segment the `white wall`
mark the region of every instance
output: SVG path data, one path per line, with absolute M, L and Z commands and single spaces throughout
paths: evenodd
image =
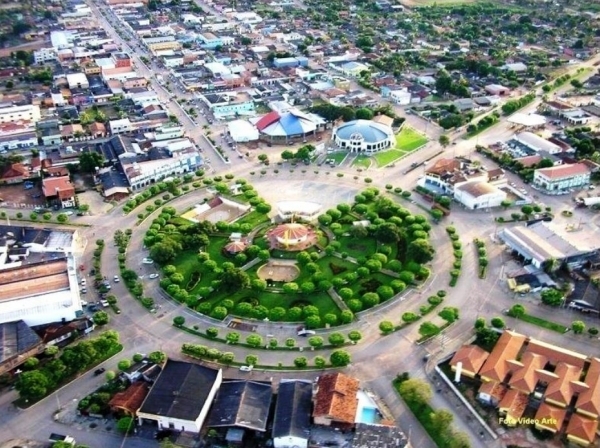
M 291 436 L 287 437 L 273 438 L 274 444 L 274 448 L 308 448 L 308 439 L 301 438 L 297 437 L 292 437 Z
M 73 293 L 68 289 L 64 290 L 21 299 L 8 300 L 0 302 L 0 323 L 15 321 L 22 319 L 30 326 L 40 325 L 52 322 L 60 321 L 64 318 L 67 322 L 76 318 L 76 312 L 82 310 L 79 298 L 77 293 Z

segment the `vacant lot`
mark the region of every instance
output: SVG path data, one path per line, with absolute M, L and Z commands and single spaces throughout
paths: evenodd
M 413 128 L 405 125 L 400 132 L 396 137 L 396 149 L 401 151 L 408 152 L 414 151 L 423 145 L 427 142 L 427 138 L 422 134 L 417 131 Z

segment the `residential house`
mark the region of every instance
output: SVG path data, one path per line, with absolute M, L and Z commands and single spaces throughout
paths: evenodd
M 135 417 L 137 410 L 141 407 L 149 392 L 150 388 L 149 384 L 144 381 L 138 381 L 130 385 L 126 390 L 116 393 L 109 402 L 108 405 L 113 413 Z
M 360 76 L 361 72 L 370 70 L 369 67 L 364 64 L 355 61 L 351 61 L 346 63 L 339 66 L 339 70 L 345 75 L 351 77 L 356 78 Z
M 212 402 L 218 391 L 222 381 L 222 373 L 221 369 L 216 370 L 196 364 L 177 361 L 167 360 L 160 375 L 152 387 L 136 414 L 140 424 L 147 422 L 155 422 L 158 428 L 198 433 L 202 428 Z
M 584 383 L 589 387 L 579 395 L 575 405 L 576 412 L 582 416 L 597 420 L 600 418 L 600 358 L 592 358 L 585 377 Z
M 14 163 L 5 167 L 0 176 L 0 184 L 12 184 L 21 183 L 30 178 L 30 169 L 26 166 L 21 163 Z
M 264 382 L 240 380 L 227 380 L 222 383 L 213 403 L 208 417 L 207 426 L 213 428 L 234 428 L 240 430 L 248 430 L 262 432 L 266 432 L 269 412 L 273 394 L 271 382 Z
M 577 163 L 573 164 L 555 166 L 547 168 L 543 168 L 535 170 L 534 175 L 533 185 L 548 194 L 562 194 L 567 192 L 572 189 L 579 189 L 587 187 L 590 182 L 591 173 L 587 165 L 583 163 Z
M 327 426 L 354 427 L 358 404 L 357 394 L 359 390 L 359 381 L 341 373 L 329 373 L 320 376 L 315 386 L 313 418 L 315 424 Z
M 108 134 L 106 128 L 106 127 L 103 123 L 99 122 L 93 122 L 89 127 L 89 134 L 90 132 L 92 138 L 103 138 L 107 136 Z
M 36 123 L 40 120 L 41 116 L 39 105 L 25 105 L 21 106 L 4 103 L 0 105 L 0 124 L 5 123 L 11 123 L 25 121 Z
M 593 446 L 598 430 L 598 420 L 587 418 L 578 414 L 572 414 L 570 418 L 565 432 L 566 434 L 567 440 L 581 446 L 588 447 Z
M 503 382 L 506 380 L 508 374 L 512 369 L 508 362 L 509 360 L 516 359 L 518 354 L 525 343 L 526 336 L 507 330 L 502 333 L 493 350 L 488 357 L 478 373 L 482 381 L 486 382 L 490 381 Z
M 312 382 L 304 380 L 290 380 L 282 379 L 279 385 L 272 431 L 273 445 L 276 448 L 308 448 L 308 444 L 311 425 L 312 391 Z
M 567 410 L 562 408 L 556 407 L 544 401 L 539 407 L 535 415 L 535 429 L 549 431 L 556 434 L 562 427 L 567 414 Z
M 75 188 L 67 175 L 62 177 L 51 177 L 43 179 L 42 184 L 42 191 L 45 198 L 48 202 L 57 204 L 62 208 L 70 208 L 76 206 L 75 195 Z

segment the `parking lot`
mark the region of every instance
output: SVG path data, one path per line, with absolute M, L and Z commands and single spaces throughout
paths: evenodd
M 16 208 L 33 208 L 37 206 L 45 206 L 45 200 L 42 191 L 40 182 L 33 182 L 33 188 L 27 189 L 25 188 L 24 184 L 6 185 L 2 186 L 2 190 L 0 192 L 0 196 L 2 199 L 2 203 L 4 206 Z

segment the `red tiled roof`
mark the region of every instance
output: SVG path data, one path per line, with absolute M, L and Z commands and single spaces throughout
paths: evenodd
M 580 410 L 595 415 L 600 415 L 600 359 L 596 358 L 592 358 L 584 381 L 589 387 L 589 389 L 581 393 L 578 398 L 575 406 L 576 410 Z
M 512 370 L 510 365 L 507 361 L 516 359 L 518 354 L 526 340 L 526 336 L 512 332 L 507 330 L 503 332 L 490 355 L 482 367 L 479 373 L 480 376 L 489 378 L 493 380 L 501 382 L 505 380 L 508 373 Z
M 272 111 L 266 115 L 261 118 L 256 124 L 256 126 L 259 131 L 263 131 L 264 129 L 280 119 L 280 115 L 276 111 Z
M 523 366 L 516 369 L 509 382 L 509 386 L 526 393 L 532 393 L 535 389 L 538 379 L 537 371 L 543 368 L 547 362 L 547 358 L 541 355 L 529 352 L 526 352 L 523 357 L 521 362 L 515 361 L 509 361 L 516 365 L 520 364 Z
M 535 417 L 536 421 L 544 423 L 535 424 L 548 429 L 549 430 L 559 431 L 563 424 L 566 414 L 566 409 L 560 408 L 549 404 L 545 402 L 540 405 L 537 411 Z
M 468 345 L 460 348 L 455 354 L 450 363 L 451 366 L 456 366 L 460 361 L 462 364 L 462 368 L 468 372 L 477 373 L 486 360 L 490 353 L 477 346 L 473 345 Z
M 340 373 L 322 375 L 317 382 L 318 390 L 315 399 L 315 404 L 313 417 L 328 417 L 335 421 L 343 423 L 354 423 L 358 405 L 357 393 L 359 389 L 359 381 L 355 379 Z
M 560 362 L 557 366 L 554 372 L 558 377 L 555 381 L 550 382 L 545 393 L 545 398 L 561 404 L 568 405 L 574 395 L 575 389 L 572 382 L 578 382 L 582 372 L 581 368 L 566 363 Z
M 585 164 L 581 163 L 574 163 L 576 164 L 565 165 L 561 165 L 553 167 L 545 168 L 537 170 L 539 172 L 549 179 L 557 179 L 568 178 L 573 176 L 586 174 L 590 172 L 589 168 Z
M 567 435 L 570 435 L 582 440 L 586 441 L 591 444 L 594 442 L 596 434 L 598 427 L 598 421 L 586 418 L 577 414 L 572 414 L 568 425 L 566 431 Z
M 42 189 L 45 197 L 59 196 L 59 198 L 66 198 L 74 196 L 74 187 L 71 183 L 68 176 L 61 177 L 53 177 L 47 178 L 43 180 L 43 185 Z
M 125 410 L 133 414 L 140 408 L 149 391 L 149 389 L 145 382 L 140 381 L 135 383 L 134 383 L 124 391 L 116 393 L 109 403 L 112 408 L 117 408 Z

